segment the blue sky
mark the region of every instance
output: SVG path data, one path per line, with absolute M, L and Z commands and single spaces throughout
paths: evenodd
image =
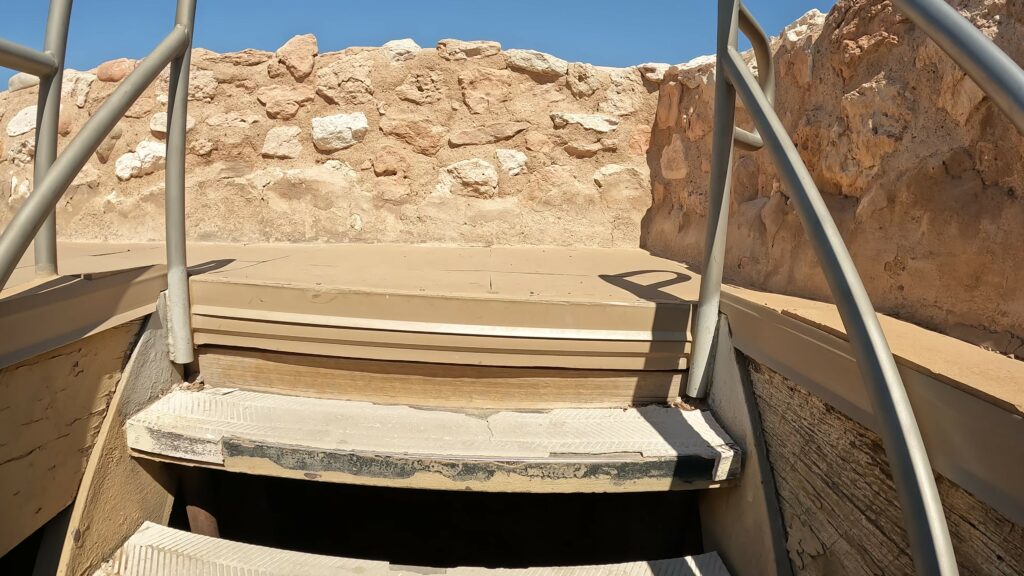
M 274 50 L 294 34 L 315 33 L 322 52 L 354 45 L 379 45 L 391 39 L 411 37 L 424 47 L 432 47 L 441 38 L 498 40 L 506 48 L 528 48 L 548 52 L 567 60 L 612 66 L 625 66 L 647 62 L 682 62 L 699 55 L 713 52 L 716 3 L 712 0 L 638 0 L 630 2 L 605 0 L 375 0 L 370 3 L 335 0 L 199 0 L 195 45 L 223 53 L 248 47 Z M 78 0 L 73 8 L 67 67 L 86 70 L 115 57 L 142 58 L 170 28 L 173 21 L 174 0 Z M 4 2 L 0 31 L 1 37 L 41 49 L 48 4 L 45 0 Z M 835 2 L 827 0 L 746 0 L 747 5 L 770 34 L 777 34 L 781 28 L 813 7 L 825 11 Z M 0 68 L 0 86 L 5 87 L 11 71 Z

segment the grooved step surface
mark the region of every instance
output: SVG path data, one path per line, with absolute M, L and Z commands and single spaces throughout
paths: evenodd
M 686 411 L 670 407 L 562 409 L 533 412 L 459 412 L 350 401 L 287 396 L 214 387 L 200 392 L 174 391 L 131 419 L 126 427 L 129 446 L 137 455 L 176 460 L 248 473 L 370 485 L 490 491 L 557 492 L 598 492 L 647 491 L 711 487 L 739 474 L 739 450 L 707 411 Z
M 212 538 L 173 529 L 146 522 L 93 576 L 293 576 L 332 576 L 347 575 L 374 576 L 420 576 L 427 574 L 456 576 L 729 576 L 717 553 L 710 553 L 685 558 L 606 565 L 515 569 L 490 569 L 470 567 L 448 568 L 404 567 L 384 562 L 334 557 L 287 551 Z
M 470 247 L 387 245 L 348 245 L 279 251 L 277 247 L 239 252 L 238 261 L 225 262 L 190 278 L 195 343 L 348 358 L 458 365 L 642 371 L 678 371 L 688 367 L 690 313 L 700 284 L 685 266 L 636 250 L 581 249 L 533 247 Z

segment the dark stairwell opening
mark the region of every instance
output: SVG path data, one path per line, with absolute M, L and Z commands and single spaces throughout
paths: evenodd
M 371 487 L 247 475 L 200 469 L 200 479 L 210 511 L 216 516 L 221 538 L 270 547 L 325 555 L 385 561 L 398 565 L 439 567 L 474 566 L 497 568 L 582 565 L 655 560 L 702 553 L 700 526 L 695 491 L 622 494 L 523 494 L 464 492 Z M 179 493 L 171 519 L 171 527 L 189 530 L 184 498 Z

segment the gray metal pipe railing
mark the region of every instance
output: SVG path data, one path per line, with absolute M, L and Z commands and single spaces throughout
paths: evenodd
M 34 182 L 42 181 L 56 158 L 58 132 L 64 63 L 72 4 L 72 0 L 51 0 L 44 41 L 44 52 L 54 58 L 56 66 L 51 75 L 40 78 L 37 109 L 36 136 L 36 150 L 34 160 Z M 56 212 L 52 209 L 35 238 L 34 247 L 36 275 L 46 277 L 57 275 L 57 257 Z
M 720 0 L 715 110 L 707 238 L 698 310 L 694 320 L 694 340 L 686 393 L 694 397 L 705 397 L 712 363 L 711 347 L 717 326 L 728 219 L 732 156 L 736 137 L 734 130 L 736 95 L 741 98 L 790 196 L 824 273 L 843 322 L 869 396 L 897 490 L 917 572 L 921 574 L 955 575 L 958 571 L 947 526 L 929 460 L 902 380 L 860 276 L 822 197 L 765 92 L 766 78 L 754 78 L 737 49 L 737 30 L 744 18 L 752 20 L 739 0 Z M 744 31 L 755 31 L 750 38 L 757 54 L 768 49 L 769 41 L 761 29 L 748 23 Z M 759 75 L 767 70 L 759 65 Z
M 169 64 L 171 68 L 169 81 L 165 194 L 167 266 L 168 270 L 169 353 L 172 361 L 181 364 L 192 363 L 194 356 L 191 329 L 185 231 L 185 140 L 192 33 L 197 0 L 178 0 L 174 28 L 105 100 L 58 157 L 56 151 L 63 66 L 72 0 L 51 0 L 45 40 L 45 52 L 40 52 L 0 39 L 0 64 L 41 76 L 37 121 L 34 189 L 0 235 L 0 290 L 6 284 L 35 235 L 36 271 L 43 275 L 55 275 L 57 271 L 55 208 L 61 197 L 101 143 L 135 102 Z
M 180 55 L 189 46 L 189 33 L 184 26 L 176 26 L 167 36 L 111 94 L 83 126 L 78 134 L 53 163 L 43 180 L 35 183 L 34 189 L 14 216 L 0 237 L 0 289 L 4 286 L 49 213 L 54 209 L 60 198 L 105 137 L 121 119 L 124 114 L 169 63 Z
M 57 63 L 53 56 L 25 46 L 0 38 L 0 66 L 10 68 L 40 77 L 52 75 L 56 69 Z
M 765 144 L 757 131 L 749 132 L 735 126 L 735 95 L 732 86 L 727 82 L 719 60 L 716 66 L 715 116 L 708 213 L 709 226 L 705 240 L 706 250 L 699 301 L 693 325 L 693 350 L 688 370 L 688 394 L 693 397 L 704 397 L 712 371 L 710 361 L 718 322 L 728 214 L 721 211 L 729 205 L 733 146 L 749 151 L 759 150 Z M 727 17 L 730 24 L 724 35 L 721 27 L 717 40 L 719 53 L 737 44 L 739 29 L 752 38 L 767 38 L 766 34 L 742 3 L 734 15 L 731 10 L 725 15 L 720 14 L 719 19 Z M 774 105 L 775 89 L 775 77 L 774 62 L 767 44 L 755 43 L 753 47 L 760 86 L 768 101 Z
M 929 460 L 903 382 L 872 305 L 850 255 L 819 191 L 778 117 L 757 89 L 753 79 L 736 50 L 729 50 L 726 71 L 764 139 L 785 188 L 791 192 L 791 198 L 824 272 L 870 397 L 879 434 L 883 441 L 907 528 L 916 567 L 919 574 L 957 574 L 957 569 L 946 522 Z
M 904 13 L 947 53 L 1003 111 L 1023 135 L 1024 133 L 1024 70 L 986 36 L 944 0 L 893 0 L 893 4 Z
M 165 238 L 168 275 L 167 303 L 170 356 L 172 361 L 179 364 L 188 364 L 194 360 L 193 342 L 190 321 L 190 303 L 187 268 L 185 209 L 185 145 L 187 122 L 187 107 L 191 50 L 190 42 L 171 64 L 168 97 L 167 152 L 165 174 L 165 224 L 167 233 Z M 180 0 L 177 5 L 176 25 L 191 32 L 194 27 L 196 0 Z

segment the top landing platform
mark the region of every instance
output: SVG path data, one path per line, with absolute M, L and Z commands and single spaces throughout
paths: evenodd
M 680 370 L 686 368 L 691 310 L 699 291 L 699 277 L 680 263 L 655 257 L 642 250 L 535 247 L 475 247 L 375 244 L 315 245 L 234 245 L 189 243 L 193 320 L 197 345 L 217 345 L 350 358 L 496 366 L 628 370 Z M 63 274 L 111 272 L 164 262 L 162 244 L 78 244 L 61 244 L 60 265 Z M 33 285 L 31 263 L 27 258 L 16 274 L 7 293 Z
M 700 284 L 696 276 L 680 264 L 651 256 L 642 250 L 609 250 L 532 247 L 469 247 L 398 245 L 340 245 L 336 246 L 252 246 L 201 255 L 214 247 L 195 247 L 191 253 L 199 258 L 192 281 L 193 315 L 197 344 L 249 347 L 287 352 L 368 359 L 493 366 L 633 370 L 678 370 L 685 369 L 691 308 Z

